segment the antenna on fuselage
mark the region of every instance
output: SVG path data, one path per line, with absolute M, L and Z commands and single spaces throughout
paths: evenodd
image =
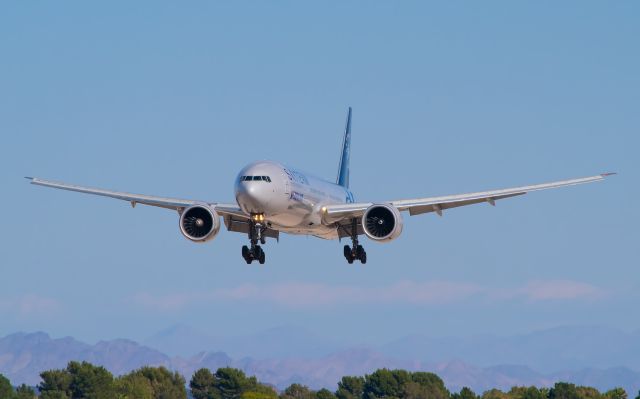
M 341 155 L 338 173 L 336 181 L 335 183 L 348 189 L 349 185 L 349 168 L 350 152 L 351 130 L 351 126 L 352 108 L 349 106 L 343 141 Z

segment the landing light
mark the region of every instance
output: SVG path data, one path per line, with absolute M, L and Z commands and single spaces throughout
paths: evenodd
M 252 215 L 253 222 L 261 222 L 265 220 L 264 214 L 256 214 Z

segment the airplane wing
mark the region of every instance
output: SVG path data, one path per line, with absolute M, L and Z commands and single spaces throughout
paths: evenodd
M 52 181 L 31 177 L 25 177 L 31 181 L 31 184 L 59 189 L 114 198 L 130 202 L 133 207 L 137 204 L 142 204 L 175 210 L 180 212 L 185 208 L 196 204 L 203 205 L 208 205 L 214 208 L 220 214 L 226 218 L 231 217 L 244 220 L 248 218 L 237 205 L 231 204 L 211 203 L 204 201 L 170 198 L 121 192 L 89 187 L 86 187 L 59 182 Z
M 600 181 L 614 173 L 603 173 L 603 174 L 587 177 L 519 187 L 488 191 L 445 196 L 398 200 L 386 202 L 401 211 L 408 211 L 411 216 L 426 213 L 435 212 L 442 217 L 442 210 L 479 203 L 488 203 L 495 206 L 495 201 L 525 194 L 529 192 L 563 187 Z M 344 204 L 328 205 L 324 207 L 323 221 L 329 224 L 343 221 L 348 219 L 361 217 L 369 206 L 374 203 L 353 203 L 351 204 Z

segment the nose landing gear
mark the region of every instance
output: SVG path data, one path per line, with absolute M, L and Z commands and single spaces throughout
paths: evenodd
M 253 260 L 257 260 L 261 264 L 265 264 L 265 253 L 261 246 L 252 244 L 250 249 L 246 244 L 242 248 L 242 256 L 245 260 L 247 264 L 251 264 Z
M 242 256 L 247 264 L 251 264 L 253 260 L 257 260 L 261 264 L 265 264 L 265 253 L 261 246 L 257 244 L 260 242 L 263 246 L 266 242 L 266 238 L 263 234 L 267 227 L 264 223 L 264 214 L 255 214 L 251 216 L 250 227 L 248 233 L 251 245 L 250 247 L 244 245 L 242 248 Z
M 358 243 L 357 226 L 356 218 L 352 222 L 351 234 L 352 246 L 344 245 L 343 252 L 344 256 L 349 264 L 352 264 L 355 260 L 359 260 L 362 264 L 366 264 L 367 260 L 367 256 L 363 246 Z

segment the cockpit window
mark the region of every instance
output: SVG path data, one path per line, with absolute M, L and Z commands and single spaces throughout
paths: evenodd
M 241 176 L 240 179 L 240 181 L 260 181 L 271 182 L 271 178 L 268 176 Z

